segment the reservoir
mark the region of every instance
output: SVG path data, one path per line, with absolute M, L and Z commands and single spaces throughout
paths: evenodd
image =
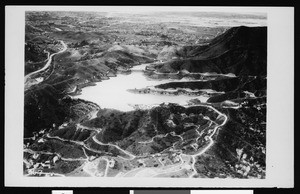
M 96 86 L 87 87 L 83 88 L 81 94 L 77 96 L 78 98 L 96 103 L 102 108 L 107 108 L 116 109 L 122 111 L 130 111 L 135 109 L 131 106 L 137 105 L 148 106 L 158 105 L 162 103 L 176 103 L 182 105 L 186 105 L 189 100 L 197 98 L 203 102 L 205 102 L 209 97 L 201 96 L 196 97 L 194 96 L 179 95 L 175 96 L 167 95 L 145 94 L 137 94 L 126 91 L 129 89 L 135 89 L 145 88 L 149 86 L 153 86 L 170 82 L 175 81 L 177 82 L 181 80 L 173 80 L 169 79 L 159 80 L 150 79 L 145 76 L 143 72 L 145 68 L 148 64 L 143 64 L 141 65 L 135 66 L 131 69 L 132 73 L 128 75 L 123 74 L 119 74 L 115 77 L 110 77 L 110 80 L 105 80 L 101 82 L 96 83 Z

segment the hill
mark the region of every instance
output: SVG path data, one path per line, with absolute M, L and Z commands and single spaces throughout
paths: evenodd
M 242 26 L 240 27 L 234 27 L 230 29 L 223 34 L 213 39 L 208 45 L 202 46 L 190 46 L 184 47 L 177 52 L 177 55 L 184 59 L 178 59 L 166 62 L 156 67 L 157 72 L 175 72 L 179 70 L 184 70 L 195 73 L 196 72 L 234 73 L 236 75 L 266 75 L 267 57 L 267 27 L 248 27 Z

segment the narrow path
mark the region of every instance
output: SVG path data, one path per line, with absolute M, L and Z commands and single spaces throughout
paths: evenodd
M 55 139 L 66 142 L 71 142 L 84 147 L 86 149 L 92 152 L 99 153 L 99 154 L 108 153 L 106 152 L 105 152 L 97 150 L 87 147 L 84 143 L 84 142 L 75 141 L 71 140 L 66 140 L 61 138 L 57 136 L 49 136 L 49 134 L 47 134 L 46 137 L 50 139 Z
M 136 156 L 125 150 L 124 150 L 118 146 L 113 144 L 107 143 L 107 144 L 100 142 L 97 138 L 96 140 L 96 136 L 92 136 L 94 137 L 92 138 L 94 141 L 100 145 L 105 145 L 112 146 L 118 149 L 126 154 L 132 158 L 130 160 L 134 159 Z

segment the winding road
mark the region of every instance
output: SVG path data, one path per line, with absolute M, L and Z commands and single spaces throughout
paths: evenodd
M 208 127 L 208 134 L 205 138 L 207 142 L 204 148 L 197 150 L 198 152 L 194 154 L 185 154 L 180 150 L 174 150 L 180 153 L 178 157 L 180 158 L 181 163 L 177 164 L 169 165 L 165 166 L 160 160 L 160 156 L 157 157 L 159 161 L 163 166 L 163 168 L 153 168 L 149 167 L 139 168 L 134 168 L 131 170 L 124 172 L 119 172 L 117 176 L 138 176 L 143 175 L 158 176 L 162 174 L 166 174 L 170 173 L 179 172 L 185 169 L 192 172 L 189 177 L 193 177 L 197 172 L 195 165 L 197 157 L 203 154 L 213 146 L 214 142 L 213 137 L 218 129 L 223 126 L 224 126 L 228 119 L 227 116 L 208 104 L 202 104 L 198 105 L 188 105 L 182 106 L 186 108 L 195 107 L 204 107 L 208 108 L 212 110 L 218 114 L 217 121 L 211 120 L 207 115 L 202 118 L 211 121 Z M 96 144 L 110 146 L 114 147 L 130 158 L 125 158 L 121 156 L 118 157 L 128 161 L 133 160 L 139 157 L 121 148 L 117 145 L 109 143 L 104 143 L 98 140 L 95 136 L 103 129 L 99 128 L 92 128 L 84 126 L 77 124 L 76 127 L 77 130 L 81 128 L 83 129 L 95 131 L 95 135 L 91 138 Z M 84 142 L 69 140 L 64 139 L 57 136 L 50 136 L 47 133 L 46 137 L 50 139 L 56 139 L 62 141 L 66 141 L 74 143 L 78 145 L 82 146 L 83 151 L 86 158 L 79 158 L 75 159 L 71 158 L 64 158 L 58 154 L 61 159 L 68 161 L 81 160 L 85 160 L 87 165 L 93 163 L 93 161 L 89 161 L 89 157 L 85 151 L 85 149 L 94 152 L 99 153 L 103 153 L 102 151 L 93 149 L 87 146 Z M 43 68 L 29 74 L 25 78 L 25 84 L 31 76 L 47 69 L 51 64 L 53 56 L 63 52 L 67 49 L 67 45 L 62 41 L 60 41 L 64 48 L 58 52 L 51 54 L 46 64 Z M 146 144 L 154 142 L 154 138 L 161 138 L 165 137 L 169 134 L 173 136 L 177 136 L 183 141 L 183 137 L 174 133 L 168 133 L 164 135 L 157 135 L 148 140 L 137 143 Z M 109 169 L 109 159 L 105 156 L 101 158 L 106 161 L 106 168 L 103 176 L 107 176 Z M 198 132 L 199 126 L 196 131 L 197 133 L 196 142 L 203 134 Z M 96 117 L 97 112 L 96 110 L 92 117 L 92 118 Z M 156 154 L 148 156 L 150 157 L 152 156 L 156 158 Z M 30 149 L 25 151 L 29 152 L 33 153 Z M 213 122 L 216 126 L 211 126 Z M 218 122 L 221 118 L 222 123 Z M 161 155 L 165 150 L 160 153 Z M 42 153 L 45 154 L 51 154 L 49 153 Z M 184 161 L 182 157 L 185 157 Z M 167 151 L 170 147 L 166 149 Z
M 200 156 L 204 153 L 214 144 L 214 140 L 212 138 L 213 136 L 220 127 L 224 126 L 228 119 L 228 117 L 227 116 L 216 109 L 214 107 L 206 105 L 197 105 L 200 106 L 204 106 L 208 107 L 212 109 L 220 115 L 224 117 L 225 118 L 222 124 L 220 125 L 218 125 L 214 128 L 212 133 L 208 136 L 209 141 L 210 141 L 208 145 L 203 149 L 199 152 L 196 154 L 190 156 L 192 156 L 193 164 L 192 162 L 192 167 L 194 171 L 194 173 L 189 176 L 191 177 L 196 174 L 197 174 L 197 172 L 195 166 L 196 161 L 196 157 Z
M 27 83 L 29 78 L 33 75 L 46 70 L 51 64 L 53 56 L 57 54 L 61 53 L 67 50 L 67 45 L 62 41 L 59 42 L 63 45 L 63 49 L 56 53 L 51 54 L 49 58 L 48 56 L 48 60 L 44 67 L 36 71 L 30 73 L 25 76 L 24 81 L 25 85 Z
M 213 146 L 214 142 L 213 137 L 218 129 L 226 124 L 228 118 L 226 114 L 222 113 L 215 108 L 209 105 L 195 105 L 191 106 L 185 106 L 186 108 L 193 107 L 200 107 L 200 106 L 209 108 L 219 114 L 218 118 L 223 117 L 224 121 L 220 124 L 218 124 L 210 119 L 209 117 L 206 117 L 206 119 L 211 121 L 209 125 L 209 128 L 213 122 L 214 123 L 216 124 L 209 136 L 207 136 L 209 142 L 205 148 L 201 149 L 198 153 L 191 155 L 187 154 L 183 154 L 182 151 L 179 156 L 181 161 L 181 164 L 175 166 L 171 165 L 170 167 L 165 170 L 161 171 L 159 169 L 149 168 L 143 168 L 133 169 L 125 173 L 121 172 L 117 175 L 120 176 L 130 176 L 128 175 L 135 176 L 140 176 L 141 174 L 146 175 L 151 177 L 155 176 L 159 176 L 160 174 L 164 174 L 173 173 L 178 171 L 182 171 L 182 169 L 193 170 L 193 173 L 188 177 L 193 177 L 197 172 L 195 165 L 196 161 L 196 157 L 200 156 L 203 154 Z M 182 156 L 186 156 L 187 158 L 191 158 L 188 160 L 192 160 L 192 163 L 189 165 L 187 161 L 183 162 Z M 153 141 L 153 137 L 150 141 L 140 142 L 138 143 L 150 143 Z M 156 172 L 156 174 L 152 173 Z
M 215 108 L 209 105 L 199 104 L 201 105 L 188 105 L 184 106 L 185 108 L 196 107 L 206 107 L 212 110 L 218 114 L 217 119 L 219 120 L 217 121 L 213 121 L 208 117 L 206 115 L 204 119 L 211 121 L 208 127 L 212 127 L 212 123 L 214 123 L 213 129 L 208 130 L 209 135 L 205 137 L 209 141 L 204 148 L 198 150 L 198 152 L 194 154 L 185 154 L 178 150 L 174 150 L 179 154 L 178 156 L 181 162 L 170 165 L 166 165 L 162 163 L 161 158 L 155 154 L 148 156 L 151 157 L 155 157 L 161 163 L 162 167 L 150 167 L 134 168 L 131 170 L 125 172 L 121 170 L 116 176 L 120 177 L 137 176 L 155 177 L 158 176 L 166 176 L 169 174 L 178 173 L 180 174 L 185 172 L 184 169 L 192 173 L 187 177 L 192 177 L 197 174 L 197 171 L 195 165 L 197 157 L 203 154 L 213 146 L 214 142 L 213 137 L 218 129 L 226 124 L 228 118 L 226 114 L 222 113 Z M 91 148 L 86 146 L 84 142 L 69 140 L 64 139 L 57 136 L 50 136 L 47 133 L 46 137 L 50 139 L 56 139 L 62 141 L 68 141 L 76 144 L 82 146 L 83 151 L 86 158 L 63 158 L 60 154 L 56 153 L 44 152 L 39 152 L 28 149 L 26 149 L 23 151 L 33 154 L 37 153 L 42 154 L 55 154 L 59 156 L 62 160 L 69 161 L 83 160 L 85 162 L 84 166 L 93 164 L 94 161 L 90 161 L 88 156 L 85 151 L 85 149 L 95 152 L 103 152 Z M 103 143 L 96 138 L 96 134 L 102 129 L 95 129 L 80 125 L 77 125 L 77 128 L 82 128 L 90 130 L 96 131 L 95 135 L 92 138 L 94 142 L 100 145 L 105 145 L 114 147 L 128 156 L 130 158 L 118 157 L 124 160 L 131 161 L 139 157 L 121 148 L 117 145 L 109 143 Z M 100 158 L 106 161 L 106 166 L 105 171 L 103 176 L 107 176 L 110 168 L 109 165 L 109 159 L 105 156 Z M 165 137 L 169 134 L 175 136 L 171 132 L 161 136 L 156 136 L 152 137 L 150 141 L 140 142 L 138 143 L 151 143 L 155 137 Z M 198 135 L 197 140 L 201 136 L 197 130 Z M 223 121 L 221 124 L 218 121 Z

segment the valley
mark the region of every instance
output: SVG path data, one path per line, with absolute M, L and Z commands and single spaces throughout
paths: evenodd
M 239 14 L 207 13 L 193 13 L 180 17 L 180 13 L 141 13 L 136 15 L 132 13 L 111 14 L 104 12 L 27 12 L 26 16 L 25 37 L 24 116 L 24 176 L 156 177 L 183 178 L 251 178 L 264 179 L 266 172 L 266 139 L 267 29 L 264 15 L 247 15 L 256 25 L 242 26 L 246 19 Z M 218 25 L 209 22 L 223 21 Z M 190 22 L 183 22 L 185 17 Z

